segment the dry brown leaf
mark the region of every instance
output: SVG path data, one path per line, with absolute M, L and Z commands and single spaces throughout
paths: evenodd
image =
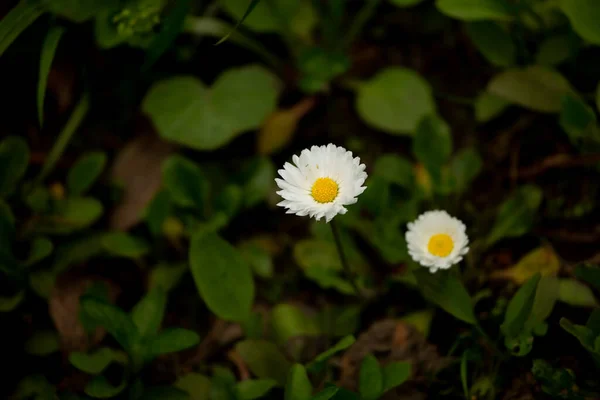
M 284 147 L 291 139 L 301 118 L 315 106 L 315 99 L 312 97 L 308 97 L 299 102 L 291 108 L 287 109 L 281 109 L 274 112 L 268 117 L 258 134 L 257 145 L 257 150 L 260 155 L 268 155 L 274 153 Z
M 143 135 L 129 142 L 116 157 L 111 172 L 111 179 L 123 185 L 124 191 L 121 203 L 114 209 L 110 219 L 110 228 L 116 230 L 128 230 L 140 221 L 144 210 L 161 187 L 161 163 L 174 151 L 174 146 L 153 135 Z
M 100 278 L 74 276 L 69 274 L 64 274 L 58 278 L 49 299 L 49 312 L 60 338 L 62 350 L 66 352 L 77 351 L 85 351 L 102 340 L 106 333 L 104 329 L 98 328 L 89 338 L 79 319 L 79 308 L 80 298 L 94 282 L 103 282 L 107 284 L 109 297 L 110 301 L 115 301 L 119 291 L 118 287 L 113 283 L 107 280 Z

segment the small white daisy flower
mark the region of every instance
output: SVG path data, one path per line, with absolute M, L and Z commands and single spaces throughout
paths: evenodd
M 439 269 L 448 269 L 453 265 L 461 261 L 464 255 L 469 251 L 465 225 L 459 220 L 449 215 L 446 211 L 438 210 L 426 212 L 420 215 L 415 221 L 408 224 L 408 230 L 405 235 L 409 253 L 413 260 L 428 268 L 434 273 Z
M 278 172 L 283 179 L 274 179 L 281 190 L 277 192 L 284 200 L 276 205 L 287 208 L 286 213 L 314 217 L 317 221 L 324 217 L 327 223 L 338 214 L 344 214 L 348 211 L 344 206 L 356 203 L 357 197 L 367 188 L 363 185 L 367 177 L 365 170 L 365 165 L 360 163 L 360 157 L 353 158 L 352 153 L 341 147 L 330 144 L 326 146 L 314 146 L 301 152 L 299 156 L 293 155 L 293 165 L 287 162 Z

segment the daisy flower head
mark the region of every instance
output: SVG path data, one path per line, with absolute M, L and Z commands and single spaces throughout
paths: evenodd
M 293 164 L 286 162 L 283 168 L 278 171 L 282 179 L 274 179 L 281 190 L 276 193 L 284 199 L 276 205 L 287 208 L 286 213 L 314 217 L 317 221 L 324 217 L 327 223 L 338 214 L 344 214 L 348 211 L 345 206 L 357 203 L 357 197 L 367 188 L 363 185 L 367 177 L 365 170 L 365 165 L 360 163 L 360 157 L 353 158 L 352 152 L 331 143 L 326 146 L 313 146 L 309 149 L 305 149 L 298 155 L 292 156 Z
M 446 211 L 440 210 L 434 210 L 423 213 L 414 221 L 408 224 L 408 230 L 405 237 L 408 247 L 408 251 L 413 260 L 424 266 L 429 268 L 433 274 L 439 269 L 448 269 L 453 265 L 461 261 L 464 255 L 469 251 L 465 225 L 459 220 L 449 215 Z

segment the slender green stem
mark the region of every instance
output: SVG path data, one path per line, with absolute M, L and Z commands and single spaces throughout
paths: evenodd
M 358 13 L 352 22 L 346 36 L 345 45 L 346 49 L 350 47 L 354 41 L 362 31 L 367 21 L 372 17 L 375 12 L 377 7 L 382 0 L 366 0 L 363 6 Z
M 79 127 L 89 110 L 90 103 L 89 98 L 89 94 L 85 93 L 76 106 L 63 129 L 60 133 L 47 158 L 36 181 L 38 183 L 42 182 L 52 171 L 64 152 L 68 144 Z
M 476 330 L 483 336 L 496 354 L 502 359 L 506 358 L 506 356 L 498 347 L 496 343 L 483 329 L 479 323 L 478 322 L 475 326 Z
M 346 258 L 343 248 L 340 234 L 339 229 L 337 225 L 333 219 L 330 223 L 336 246 L 338 253 L 343 269 L 355 291 L 358 296 L 363 297 L 363 294 L 358 285 L 356 281 L 357 279 L 356 275 L 352 270 Z

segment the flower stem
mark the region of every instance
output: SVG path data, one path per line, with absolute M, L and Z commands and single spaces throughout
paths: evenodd
M 333 219 L 330 223 L 334 239 L 340 260 L 345 274 L 352 285 L 356 293 L 359 297 L 363 297 L 363 294 L 359 287 L 358 287 L 356 274 L 352 270 L 347 260 L 342 246 L 340 233 L 337 225 Z

